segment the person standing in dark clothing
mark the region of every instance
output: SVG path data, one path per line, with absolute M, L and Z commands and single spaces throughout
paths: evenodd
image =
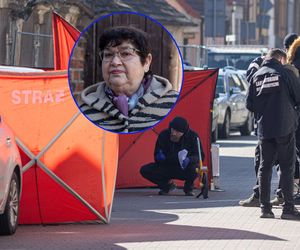
M 196 132 L 190 129 L 187 120 L 181 117 L 175 117 L 170 123 L 169 128 L 160 133 L 157 140 L 154 152 L 154 156 L 155 162 L 142 166 L 140 172 L 143 177 L 151 182 L 156 184 L 160 188 L 159 195 L 165 195 L 167 194 L 176 187 L 172 180 L 173 179 L 184 180 L 184 193 L 188 196 L 193 196 L 193 183 L 197 176 L 196 168 L 199 168 L 199 159 L 197 139 L 199 137 Z M 204 154 L 201 143 L 199 138 L 202 161 L 204 158 Z
M 242 200 L 239 201 L 239 205 L 247 207 L 258 207 L 260 206 L 259 201 L 259 185 L 257 177 L 260 159 L 260 155 L 259 146 L 257 145 L 255 149 L 255 155 L 254 164 L 256 180 L 256 184 L 253 188 L 253 193 L 249 198 Z M 264 56 L 262 56 L 255 58 L 250 64 L 246 73 L 246 78 L 249 84 L 253 76 L 258 70 L 261 66 L 264 60 Z M 255 134 L 257 133 L 256 130 L 256 125 L 257 127 L 256 120 L 254 122 L 255 130 Z
M 258 144 L 255 149 L 255 156 L 254 165 L 256 180 L 256 184 L 253 188 L 253 194 L 249 198 L 239 201 L 239 205 L 247 207 L 260 207 L 259 200 L 259 185 L 257 176 L 260 162 L 260 148 Z M 247 70 L 246 75 L 247 80 L 250 84 L 251 79 L 261 66 L 264 60 L 265 56 L 261 56 L 254 59 L 250 64 Z M 294 33 L 291 33 L 286 35 L 283 42 L 284 49 L 289 52 L 289 49 L 293 43 L 298 37 L 298 35 Z M 283 203 L 283 199 L 281 191 L 280 184 L 277 190 L 275 198 L 271 202 L 272 205 L 279 205 Z M 294 179 L 299 179 L 299 164 L 297 160 L 296 162 Z M 279 177 L 280 177 L 280 171 L 277 163 L 276 169 Z M 257 134 L 257 125 L 255 119 L 255 134 Z M 286 65 L 286 67 L 293 71 L 295 70 Z M 296 145 L 298 140 L 296 135 Z M 298 130 L 300 135 L 299 125 Z M 287 62 L 281 62 L 284 64 Z M 300 137 L 299 142 L 300 144 Z M 300 196 L 299 201 L 300 203 Z
M 300 39 L 298 36 L 293 42 L 290 47 L 287 54 L 287 64 L 290 64 L 295 66 L 298 71 L 298 75 L 300 75 Z M 296 176 L 298 187 L 299 185 L 300 169 L 300 162 L 299 164 L 300 158 L 300 116 L 299 114 L 298 126 L 297 130 L 296 131 L 296 149 L 297 155 L 295 167 L 295 178 Z M 300 204 L 300 196 L 298 195 L 295 199 L 295 204 Z M 297 107 L 299 113 L 300 113 L 300 107 Z
M 242 200 L 239 201 L 239 205 L 246 207 L 260 207 L 259 198 L 260 195 L 259 190 L 258 171 L 260 163 L 260 147 L 258 143 L 255 149 L 255 151 L 254 166 L 256 179 L 256 183 L 254 187 L 253 188 L 253 193 L 249 198 Z M 249 66 L 246 75 L 247 80 L 250 84 L 250 82 L 253 76 L 258 70 L 261 66 L 264 60 L 265 56 L 261 56 L 254 59 Z M 280 185 L 279 185 L 277 190 L 276 191 L 276 198 L 270 202 L 274 205 L 278 205 L 284 202 L 282 197 Z M 278 175 L 280 178 L 280 171 L 279 166 L 277 161 L 275 161 L 276 169 Z M 254 123 L 254 130 L 256 136 L 257 134 L 257 122 L 255 118 Z M 286 61 L 286 53 L 285 56 L 283 61 Z
M 284 68 L 281 62 L 284 52 L 279 49 L 271 49 L 268 53 L 260 68 L 253 76 L 251 80 L 246 103 L 247 108 L 254 113 L 258 126 L 257 131 L 259 142 L 261 157 L 258 175 L 259 183 L 261 214 L 260 218 L 274 218 L 270 201 L 270 196 L 272 169 L 276 155 L 280 166 L 281 174 L 281 179 L 280 183 L 284 199 L 283 210 L 281 217 L 283 219 L 295 219 L 300 220 L 300 213 L 294 208 L 293 189 L 293 182 L 295 159 L 295 133 L 298 123 L 298 118 L 295 106 L 300 105 L 300 86 L 295 75 L 291 74 L 290 70 Z

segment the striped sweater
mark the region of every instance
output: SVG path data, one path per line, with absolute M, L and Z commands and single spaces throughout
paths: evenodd
M 113 132 L 130 133 L 144 130 L 153 126 L 166 116 L 176 101 L 178 96 L 178 92 L 174 91 L 170 82 L 166 79 L 155 75 L 152 80 L 149 87 L 143 97 L 140 98 L 134 109 L 129 112 L 129 116 L 127 117 L 120 112 L 106 95 L 104 89 L 106 83 L 103 82 L 90 86 L 83 90 L 81 97 L 83 103 L 80 107 L 81 111 L 95 124 L 105 129 Z

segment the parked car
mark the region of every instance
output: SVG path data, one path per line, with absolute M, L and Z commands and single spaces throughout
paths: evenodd
M 216 142 L 218 138 L 218 120 L 219 114 L 218 103 L 217 98 L 215 98 L 213 103 L 212 116 L 211 136 L 211 142 Z M 218 97 L 218 95 L 215 96 Z
M 249 135 L 253 129 L 253 114 L 247 110 L 246 105 L 246 93 L 248 89 L 248 83 L 242 73 L 236 70 L 232 67 L 226 67 L 219 70 L 219 74 L 216 89 L 218 108 L 219 111 L 218 122 L 219 137 L 225 139 L 229 137 L 230 130 L 234 129 L 238 129 L 242 135 Z
M 22 185 L 22 168 L 20 156 L 14 137 L 12 130 L 4 123 L 0 115 L 0 235 L 10 235 L 15 233 L 18 224 L 19 212 L 19 204 L 21 195 Z
M 210 68 L 222 68 L 228 66 L 234 67 L 235 69 L 240 70 L 245 73 L 250 63 L 257 57 L 259 57 L 267 53 L 268 48 L 263 46 L 250 45 L 221 45 L 217 46 L 206 46 L 207 52 L 207 66 Z

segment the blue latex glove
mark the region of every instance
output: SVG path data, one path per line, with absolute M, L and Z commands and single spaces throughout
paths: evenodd
M 186 157 L 183 161 L 182 165 L 182 169 L 187 169 L 185 168 L 189 165 L 190 161 L 189 157 Z
M 156 153 L 156 157 L 155 157 L 157 161 L 162 161 L 166 160 L 166 157 L 162 151 L 163 150 L 159 150 L 157 154 Z

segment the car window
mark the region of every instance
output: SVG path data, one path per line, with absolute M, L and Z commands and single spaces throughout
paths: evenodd
M 232 74 L 232 77 L 234 81 L 235 85 L 235 87 L 237 87 L 241 89 L 241 91 L 244 91 L 245 89 L 240 79 L 236 74 Z
M 245 88 L 243 89 L 248 89 L 248 85 L 249 85 L 246 79 L 243 75 L 238 75 L 238 79 L 239 78 L 241 82 L 243 87 Z
M 219 74 L 217 81 L 216 92 L 217 94 L 224 93 L 225 93 L 224 83 L 223 76 L 220 76 Z
M 236 87 L 235 81 L 234 80 L 231 74 L 229 76 L 228 74 L 228 79 L 229 89 L 231 89 L 235 87 Z
M 227 66 L 232 66 L 237 69 L 246 70 L 251 62 L 257 57 L 261 56 L 261 52 L 257 52 L 253 53 L 245 52 L 239 51 L 241 52 L 228 52 L 230 51 L 224 52 L 219 51 L 221 52 L 208 51 L 207 58 L 208 62 L 207 63 L 208 67 L 213 67 L 211 68 L 217 67 L 221 68 Z

